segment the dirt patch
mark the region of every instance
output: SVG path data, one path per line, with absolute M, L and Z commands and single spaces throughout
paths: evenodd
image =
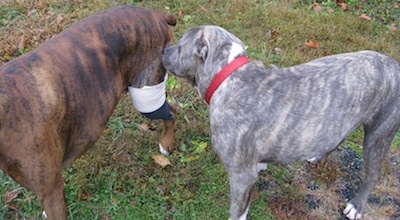
M 361 155 L 347 146 L 342 146 L 333 152 L 325 159 L 316 164 L 303 163 L 299 165 L 277 166 L 271 168 L 273 169 L 260 175 L 260 180 L 258 184 L 258 191 L 266 191 L 269 196 L 267 202 L 273 216 L 277 219 L 336 219 L 345 220 L 347 218 L 341 214 L 346 202 L 352 198 L 363 182 L 364 176 L 364 162 Z M 400 162 L 398 153 L 391 152 L 383 163 L 381 179 L 374 189 L 370 196 L 363 219 L 371 220 L 374 219 L 385 219 L 389 220 L 400 219 Z M 281 168 L 286 169 L 286 173 L 282 174 Z

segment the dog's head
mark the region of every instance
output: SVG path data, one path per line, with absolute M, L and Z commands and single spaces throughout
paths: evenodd
M 223 28 L 216 26 L 200 26 L 191 29 L 181 36 L 178 45 L 165 47 L 162 59 L 163 64 L 167 70 L 177 76 L 186 78 L 188 82 L 199 90 L 200 95 L 204 98 L 205 91 L 216 74 L 226 65 L 240 55 L 245 55 L 245 48 L 243 42 Z

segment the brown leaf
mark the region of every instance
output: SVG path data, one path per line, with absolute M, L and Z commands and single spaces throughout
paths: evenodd
M 282 53 L 282 49 L 278 47 L 276 47 L 275 49 L 274 47 L 274 52 L 279 55 L 283 54 Z
M 143 123 L 139 125 L 139 129 L 143 130 L 144 131 L 148 131 L 150 127 L 148 124 L 144 123 Z
M 64 20 L 65 19 L 61 16 L 63 15 L 58 15 L 56 20 L 57 24 L 61 24 Z
M 161 154 L 157 154 L 159 155 L 152 155 L 152 157 L 155 163 L 159 165 L 163 168 L 167 166 L 167 165 L 171 165 L 171 163 L 169 159 L 163 155 Z
M 393 22 L 390 26 L 390 30 L 397 31 L 398 29 L 398 25 L 394 23 Z
M 273 39 L 275 40 L 279 38 L 280 34 L 281 33 L 277 30 L 272 28 L 272 29 L 269 30 L 266 34 L 266 36 L 268 40 Z
M 361 19 L 368 20 L 369 21 L 373 19 L 365 14 L 362 14 L 358 17 Z
M 260 193 L 257 191 L 253 191 L 251 197 L 251 201 L 253 202 L 259 199 Z
M 79 200 L 82 201 L 86 201 L 90 196 L 91 198 L 91 194 L 87 193 L 83 193 L 79 196 Z
M 342 2 L 340 2 L 336 4 L 343 9 L 345 11 L 347 11 L 349 9 L 347 4 Z
M 310 48 L 316 48 L 314 49 L 319 48 L 319 42 L 314 40 L 309 40 L 305 45 Z
M 178 13 L 178 17 L 181 19 L 183 19 L 185 15 L 186 14 L 182 11 L 179 11 Z
M 9 203 L 16 198 L 19 194 L 19 192 L 8 192 L 7 190 L 5 197 L 5 203 L 7 204 Z
M 19 48 L 17 49 L 23 50 L 24 49 L 26 44 L 26 40 L 24 35 L 22 35 L 19 42 L 17 47 Z
M 201 5 L 199 5 L 200 9 L 204 12 L 208 12 L 208 10 L 205 6 Z
M 29 17 L 33 15 L 37 10 L 35 9 L 31 10 L 30 9 L 27 13 L 28 18 Z
M 313 5 L 313 10 L 317 12 L 320 12 L 322 10 L 322 6 L 318 3 L 315 2 Z

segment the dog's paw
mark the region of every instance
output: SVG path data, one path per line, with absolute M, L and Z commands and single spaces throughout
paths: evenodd
M 316 164 L 319 160 L 319 158 L 315 157 L 312 158 L 307 160 L 309 162 L 313 164 Z
M 42 219 L 48 219 L 48 217 L 45 211 L 43 211 L 42 214 Z
M 343 212 L 344 216 L 345 214 L 347 218 L 352 220 L 357 219 L 361 219 L 362 215 L 363 214 L 358 213 L 357 209 L 355 208 L 353 204 L 349 203 L 347 203 L 346 207 Z
M 159 149 L 160 153 L 164 155 L 165 156 L 169 156 L 169 152 L 166 150 L 164 148 L 160 142 L 159 144 Z
M 267 163 L 257 163 L 256 168 L 257 173 L 263 170 L 267 170 Z

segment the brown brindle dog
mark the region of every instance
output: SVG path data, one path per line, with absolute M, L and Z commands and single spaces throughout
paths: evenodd
M 62 169 L 70 164 L 79 156 L 91 147 L 101 135 L 116 105 L 129 85 L 137 86 L 154 85 L 164 80 L 166 72 L 161 63 L 162 50 L 171 41 L 173 36 L 169 25 L 176 25 L 176 17 L 160 11 L 153 11 L 138 7 L 118 6 L 91 16 L 75 24 L 47 41 L 36 49 L 7 63 L 0 68 L 0 168 L 17 182 L 35 193 L 43 206 L 49 219 L 67 219 Z M 161 145 L 167 150 L 173 150 L 174 119 L 165 120 L 164 129 L 161 136 Z

